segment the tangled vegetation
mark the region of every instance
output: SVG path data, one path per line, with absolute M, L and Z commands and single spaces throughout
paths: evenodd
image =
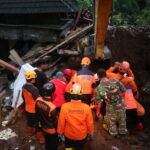
M 113 0 L 113 4 L 112 11 L 110 19 L 110 24 L 113 25 L 150 25 L 150 0 Z M 93 5 L 94 0 L 77 0 L 76 1 L 79 7 L 81 7 L 83 2 L 84 1 L 84 9 L 88 9 L 89 8 L 91 9 L 92 4 Z
M 114 25 L 150 25 L 150 0 L 125 0 L 127 1 L 121 0 L 114 0 L 113 3 L 113 5 L 111 17 L 111 24 Z

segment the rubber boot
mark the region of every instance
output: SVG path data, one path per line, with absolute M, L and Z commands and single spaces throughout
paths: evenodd
M 138 123 L 136 126 L 136 130 L 138 131 L 142 131 L 143 130 L 143 126 L 142 122 Z
M 41 144 L 45 143 L 45 138 L 43 132 L 40 131 L 36 133 L 38 139 Z
M 30 136 L 32 136 L 35 132 L 35 128 L 30 126 L 28 126 L 27 129 Z
M 105 115 L 104 118 L 102 122 L 102 127 L 104 130 L 108 132 L 109 130 L 109 126 L 107 124 L 107 117 Z
M 108 132 L 109 130 L 108 126 L 106 125 L 108 124 L 103 123 L 102 126 L 104 130 Z

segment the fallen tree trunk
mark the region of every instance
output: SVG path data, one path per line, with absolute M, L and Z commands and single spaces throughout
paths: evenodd
M 67 44 L 68 44 L 73 41 L 79 39 L 85 35 L 90 31 L 91 31 L 93 27 L 93 23 L 92 25 L 87 26 L 82 29 L 73 35 L 69 37 L 63 41 L 59 44 L 52 48 L 51 48 L 46 52 L 42 55 L 40 56 L 36 59 L 32 61 L 32 64 L 36 63 L 37 61 L 47 55 L 48 55 L 59 48 L 66 45 Z
M 1 59 L 0 60 L 0 66 L 2 66 L 4 68 L 13 72 L 18 72 L 19 70 L 19 69 L 12 65 L 6 62 Z

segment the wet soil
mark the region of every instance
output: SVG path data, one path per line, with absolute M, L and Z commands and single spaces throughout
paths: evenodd
M 85 145 L 85 150 L 111 150 L 111 147 L 114 146 L 118 147 L 121 150 L 149 150 L 150 145 L 149 141 L 149 137 L 148 135 L 150 132 L 148 129 L 144 129 L 144 131 L 143 132 L 139 132 L 137 133 L 134 131 L 128 135 L 123 137 L 115 138 L 111 137 L 106 131 L 102 129 L 101 125 L 101 121 L 99 120 L 97 123 L 95 120 L 95 128 L 94 137 L 92 141 L 87 141 Z M 6 126 L 11 128 L 17 133 L 18 137 L 15 137 L 6 141 L 0 141 L 0 149 L 3 150 L 30 150 L 30 146 L 35 146 L 36 148 L 36 150 L 44 150 L 44 144 L 39 144 L 39 143 L 35 135 L 31 137 L 31 136 L 28 135 L 26 128 L 26 121 L 24 116 L 21 117 L 23 118 L 18 119 L 16 123 L 13 125 Z M 64 144 L 60 142 L 58 150 L 64 150 Z

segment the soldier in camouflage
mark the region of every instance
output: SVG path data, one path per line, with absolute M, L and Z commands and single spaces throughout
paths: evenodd
M 127 133 L 126 124 L 126 112 L 125 106 L 126 106 L 123 98 L 122 93 L 125 92 L 125 88 L 123 84 L 118 80 L 113 78 L 110 79 L 106 78 L 106 73 L 104 69 L 99 69 L 98 71 L 98 75 L 100 79 L 101 80 L 94 97 L 95 101 L 95 104 L 101 104 L 104 100 L 106 104 L 106 121 L 109 131 L 109 133 L 113 136 L 121 135 L 125 135 Z

